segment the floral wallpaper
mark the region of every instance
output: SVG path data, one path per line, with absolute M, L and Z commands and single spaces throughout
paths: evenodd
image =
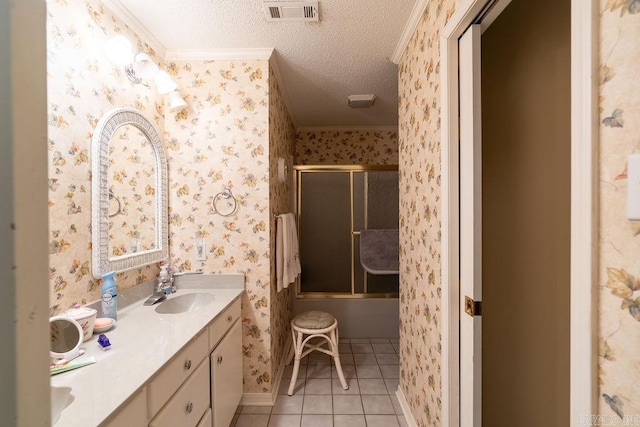
M 295 137 L 295 131 L 284 102 L 279 85 L 271 67 L 269 73 L 269 152 L 270 174 L 269 178 L 270 196 L 270 246 L 272 250 L 272 260 L 274 260 L 275 236 L 276 229 L 273 215 L 292 211 L 289 200 L 290 193 L 295 190 L 291 188 L 291 180 L 280 182 L 277 175 L 278 159 L 282 157 L 286 161 L 293 156 Z M 272 376 L 274 380 L 280 366 L 287 356 L 285 352 L 291 342 L 290 323 L 292 310 L 291 287 L 284 289 L 279 293 L 277 293 L 275 265 L 272 261 L 270 278 L 271 288 L 271 308 Z
M 456 2 L 452 0 L 429 2 L 417 29 L 410 41 L 399 65 L 399 150 L 400 222 L 400 387 L 418 426 L 441 426 L 441 325 L 440 302 L 441 298 L 440 183 L 440 117 L 439 32 L 453 13 Z
M 245 291 L 242 303 L 244 370 L 244 393 L 270 393 L 277 360 L 281 355 L 282 338 L 288 322 L 287 294 L 275 295 L 272 290 L 272 268 L 273 211 L 282 207 L 282 200 L 288 197 L 287 188 L 275 182 L 273 164 L 277 156 L 291 151 L 292 142 L 290 121 L 280 99 L 276 79 L 269 79 L 270 68 L 267 60 L 174 61 L 167 64 L 168 72 L 176 79 L 181 93 L 189 104 L 189 108 L 173 113 L 168 113 L 165 120 L 165 139 L 168 150 L 169 176 L 169 207 L 170 251 L 173 263 L 181 270 L 203 270 L 216 273 L 240 272 L 246 274 Z M 233 215 L 225 217 L 214 212 L 211 205 L 215 196 L 228 187 L 237 200 L 238 208 Z M 205 240 L 207 260 L 195 261 L 195 236 Z
M 306 165 L 349 164 L 398 164 L 398 132 L 389 130 L 379 131 L 365 131 L 317 130 L 296 131 L 295 164 Z
M 138 109 L 155 125 L 164 142 L 169 164 L 169 183 L 170 251 L 173 263 L 182 270 L 202 269 L 209 272 L 241 272 L 246 274 L 246 292 L 243 301 L 245 393 L 271 393 L 273 378 L 283 358 L 289 335 L 290 302 L 288 291 L 277 295 L 272 289 L 273 212 L 287 210 L 290 188 L 276 179 L 277 157 L 293 155 L 294 130 L 267 60 L 229 61 L 178 61 L 165 64 L 148 45 L 105 9 L 98 0 L 53 0 L 48 3 L 48 56 L 50 228 L 50 265 L 51 313 L 59 313 L 78 303 L 86 303 L 99 299 L 99 281 L 91 276 L 91 140 L 95 126 L 104 113 L 115 107 L 132 107 Z M 117 34 L 125 35 L 141 51 L 149 53 L 176 81 L 189 106 L 177 112 L 167 112 L 155 88 L 132 84 L 121 70 L 105 58 L 101 47 L 105 41 Z M 121 185 L 134 186 L 140 200 L 146 200 L 156 189 L 144 183 L 145 169 L 139 167 L 142 147 L 137 151 L 125 145 L 114 146 L 112 153 L 118 165 L 109 179 L 115 194 Z M 132 238 L 139 236 L 139 248 L 144 248 L 145 213 L 131 215 L 131 200 L 120 199 L 125 215 L 114 215 L 112 227 L 124 227 L 125 240 L 113 246 L 113 250 L 131 251 Z M 158 269 L 153 265 L 144 268 L 123 272 L 117 276 L 119 289 L 124 290 L 156 277 Z M 238 202 L 238 212 L 226 218 L 213 212 L 210 201 L 225 188 L 230 188 Z M 206 261 L 194 261 L 194 246 L 196 235 L 206 242 Z
M 49 180 L 49 244 L 50 264 L 49 277 L 51 315 L 63 312 L 77 303 L 81 304 L 98 300 L 100 280 L 94 279 L 91 273 L 91 140 L 95 126 L 102 115 L 112 108 L 126 106 L 138 109 L 160 130 L 164 126 L 162 99 L 156 95 L 155 90 L 141 85 L 133 85 L 119 68 L 113 65 L 104 55 L 102 46 L 107 39 L 119 34 L 126 36 L 138 50 L 155 56 L 154 51 L 105 9 L 98 0 L 52 0 L 47 2 L 47 69 Z M 124 290 L 149 279 L 158 273 L 154 265 L 121 273 L 117 277 L 119 290 Z
M 440 299 L 440 233 L 439 202 L 440 195 L 439 32 L 454 12 L 457 0 L 440 0 L 429 5 L 399 64 L 399 156 L 401 199 L 400 217 L 401 233 L 401 309 L 401 372 L 400 385 L 418 426 L 440 425 L 441 404 L 440 345 L 440 313 L 436 304 Z M 635 86 L 640 57 L 637 41 L 640 36 L 640 7 L 633 0 L 601 0 L 600 5 L 600 212 L 600 296 L 599 413 L 608 416 L 612 424 L 640 415 L 640 361 L 637 350 L 640 346 L 640 265 L 637 260 L 640 249 L 640 222 L 626 220 L 627 155 L 640 152 L 639 131 L 640 103 Z
M 152 144 L 140 130 L 133 126 L 122 126 L 115 131 L 109 147 L 109 167 L 108 186 L 110 194 L 109 205 L 109 254 L 114 257 L 156 248 L 156 233 L 158 229 L 155 216 L 156 202 L 156 185 L 155 150 Z
M 640 38 L 640 7 L 635 0 L 600 0 L 600 166 L 600 271 L 599 275 L 600 291 L 599 371 L 599 411 L 609 421 L 622 423 L 632 417 L 636 424 L 640 416 L 640 357 L 638 351 L 640 347 L 640 264 L 638 256 L 640 252 L 640 221 L 629 221 L 626 217 L 627 187 L 627 155 L 640 153 L 640 101 L 636 85 L 640 63 L 640 50 L 637 43 Z

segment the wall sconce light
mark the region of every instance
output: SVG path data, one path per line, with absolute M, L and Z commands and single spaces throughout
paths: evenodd
M 158 66 L 154 63 L 149 55 L 145 53 L 138 53 L 135 57 L 133 65 L 133 69 L 136 76 L 141 79 L 146 80 L 152 80 L 156 77 L 159 72 Z
M 159 93 L 162 94 L 168 94 L 172 92 L 177 89 L 177 85 L 164 70 L 160 70 L 155 77 L 156 86 Z
M 130 81 L 135 84 L 142 84 L 148 87 L 147 81 L 155 81 L 158 93 L 164 95 L 169 94 L 170 107 L 170 111 L 172 111 L 186 107 L 187 104 L 177 90 L 177 84 L 164 70 L 160 70 L 147 53 L 141 52 L 134 56 L 132 44 L 125 36 L 116 36 L 111 39 L 106 41 L 104 45 L 105 53 L 108 59 L 114 63 L 123 67 L 126 74 Z
M 173 112 L 174 111 L 185 108 L 187 105 L 186 101 L 184 100 L 178 91 L 175 90 L 169 93 L 169 111 Z

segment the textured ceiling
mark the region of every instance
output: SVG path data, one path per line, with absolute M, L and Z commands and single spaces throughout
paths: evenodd
M 288 106 L 297 127 L 364 127 L 397 125 L 397 67 L 390 60 L 413 8 L 415 0 L 319 0 L 320 22 L 266 22 L 261 0 L 118 0 L 130 13 L 171 52 L 223 49 L 275 48 Z M 368 109 L 352 109 L 347 106 L 347 95 L 376 93 L 377 98 L 373 107 Z

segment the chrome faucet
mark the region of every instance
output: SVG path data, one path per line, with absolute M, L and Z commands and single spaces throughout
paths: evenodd
M 162 265 L 159 275 L 157 279 L 153 294 L 145 301 L 143 305 L 150 306 L 160 302 L 165 299 L 167 294 L 173 293 L 173 281 L 174 283 L 173 273 L 166 265 Z

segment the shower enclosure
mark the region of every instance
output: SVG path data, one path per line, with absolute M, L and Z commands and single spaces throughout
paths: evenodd
M 297 284 L 297 298 L 397 298 L 399 290 L 399 274 L 370 274 L 360 264 L 360 231 L 366 229 L 398 229 L 398 177 L 397 166 L 368 166 L 356 165 L 334 166 L 294 166 L 296 173 L 298 228 L 302 271 Z

